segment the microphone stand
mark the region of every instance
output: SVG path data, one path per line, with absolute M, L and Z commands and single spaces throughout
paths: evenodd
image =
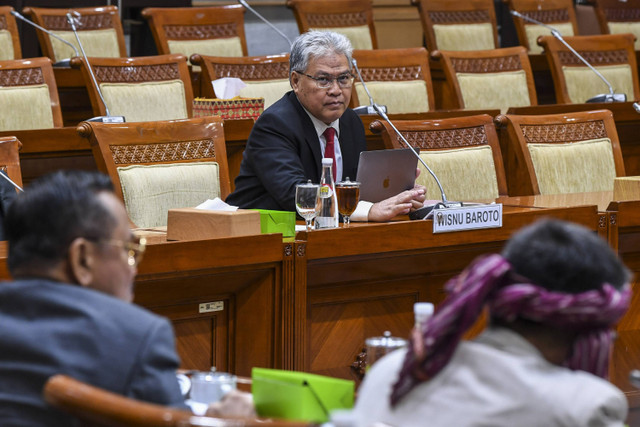
M 21 192 L 24 192 L 23 188 L 21 187 L 11 179 L 8 176 L 5 171 L 0 171 L 0 176 L 10 183 L 10 184 Z
M 609 90 L 609 94 L 599 94 L 587 100 L 586 103 L 599 103 L 626 102 L 626 94 L 616 94 L 612 86 L 608 80 L 580 54 L 571 46 L 565 41 L 559 31 L 553 27 L 543 23 L 528 16 L 522 14 L 516 11 L 511 11 L 511 14 L 524 20 L 543 27 L 549 29 L 553 37 L 559 41 L 568 49 L 605 83 Z
M 362 77 L 356 60 L 352 58 L 352 63 L 356 71 L 371 102 L 371 106 L 377 114 L 385 120 L 392 128 L 406 147 L 408 147 L 434 179 L 440 191 L 442 201 L 433 206 L 425 206 L 414 211 L 409 214 L 410 219 L 423 219 L 433 210 L 454 207 L 461 207 L 463 202 L 452 202 L 447 200 L 444 190 L 437 176 L 433 171 L 419 155 L 417 152 L 395 126 L 386 113 L 378 104 L 374 102 L 373 98 L 370 94 Z
M 91 122 L 112 123 L 124 123 L 126 119 L 122 116 L 111 116 L 109 110 L 91 66 L 77 32 L 75 21 L 71 13 L 67 13 L 66 16 L 80 48 L 91 78 L 96 88 L 101 101 L 105 108 L 106 116 L 98 116 L 85 121 Z M 80 16 L 78 12 L 74 12 L 76 16 Z
M 75 56 L 80 56 L 80 55 L 76 47 L 71 43 L 57 35 L 37 24 L 29 20 L 22 15 L 16 11 L 9 12 L 15 17 L 40 30 L 44 32 L 50 36 L 64 43 L 69 46 L 74 50 Z M 70 67 L 70 57 L 62 60 L 58 61 L 53 64 L 53 67 Z
M 352 58 L 352 62 L 360 80 L 363 84 L 363 87 L 369 99 L 370 103 L 368 106 L 360 106 L 353 109 L 354 112 L 359 115 L 368 114 L 376 114 L 376 110 L 374 104 L 375 104 L 373 98 L 368 89 L 363 79 L 360 71 L 357 65 L 357 62 L 355 58 Z M 377 106 L 381 109 L 386 113 L 387 111 L 387 107 L 383 105 L 381 106 Z
M 271 28 L 278 33 L 281 37 L 285 39 L 290 47 L 293 45 L 292 41 L 280 30 L 273 24 L 265 18 L 259 13 L 255 10 L 244 0 L 237 0 L 239 4 L 240 4 L 251 12 L 265 23 Z

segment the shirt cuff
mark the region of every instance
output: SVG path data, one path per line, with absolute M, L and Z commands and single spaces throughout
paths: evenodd
M 368 222 L 368 215 L 370 210 L 373 205 L 373 203 L 366 201 L 359 201 L 354 212 L 350 217 L 350 221 L 361 222 Z

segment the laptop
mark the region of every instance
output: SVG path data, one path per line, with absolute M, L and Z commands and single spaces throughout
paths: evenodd
M 418 159 L 409 148 L 403 149 L 390 149 L 360 152 L 357 179 L 360 184 L 360 200 L 376 203 L 398 194 L 414 187 Z

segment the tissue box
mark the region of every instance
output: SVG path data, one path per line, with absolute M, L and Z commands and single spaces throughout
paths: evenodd
M 257 119 L 264 109 L 264 98 L 243 98 L 238 97 L 230 99 L 214 99 L 196 98 L 193 102 L 193 117 L 214 116 L 219 116 L 223 119 Z
M 252 393 L 257 412 L 260 417 L 274 417 L 282 419 L 301 420 L 319 423 L 328 421 L 329 413 L 336 409 L 352 409 L 354 402 L 354 381 L 340 379 L 300 372 L 260 368 L 252 368 Z
M 271 233 L 281 233 L 285 237 L 295 237 L 295 221 L 296 217 L 294 212 L 285 211 L 267 210 L 261 209 L 257 210 L 260 216 L 260 226 L 262 234 Z
M 196 240 L 260 234 L 261 230 L 260 223 L 260 214 L 255 210 L 217 211 L 206 210 L 191 208 L 181 208 L 168 210 L 167 240 Z

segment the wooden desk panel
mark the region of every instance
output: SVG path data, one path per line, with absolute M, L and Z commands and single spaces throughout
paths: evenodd
M 539 209 L 506 207 L 502 228 L 433 235 L 431 221 L 419 221 L 384 224 L 355 224 L 352 228 L 297 233 L 295 247 L 296 325 L 300 325 L 295 332 L 296 369 L 345 378 L 351 378 L 349 367 L 362 348 L 367 337 L 378 336 L 388 329 L 395 336 L 406 337 L 413 324 L 413 303 L 419 301 L 441 302 L 444 297 L 443 287 L 447 280 L 462 270 L 478 255 L 500 251 L 504 243 L 517 229 L 543 216 L 550 216 L 575 221 L 595 230 L 598 226 L 598 217 L 595 205 L 564 209 Z

